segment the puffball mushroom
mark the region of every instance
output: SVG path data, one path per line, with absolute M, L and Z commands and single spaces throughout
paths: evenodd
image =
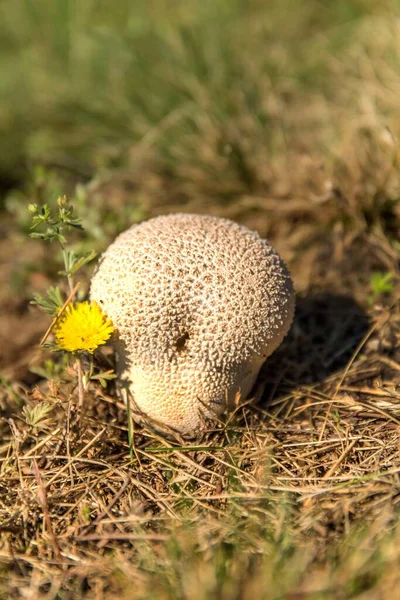
M 244 399 L 251 392 L 261 367 L 268 356 L 278 347 L 290 327 L 294 311 L 294 294 L 290 275 L 282 260 L 267 241 L 251 230 L 227 219 L 190 214 L 172 214 L 154 218 L 132 227 L 117 237 L 103 255 L 91 282 L 91 299 L 98 302 L 117 330 L 115 342 L 119 386 L 129 389 L 134 418 L 139 421 L 147 420 L 160 430 L 173 430 L 189 437 L 204 429 L 206 423 L 235 405 L 238 398 Z

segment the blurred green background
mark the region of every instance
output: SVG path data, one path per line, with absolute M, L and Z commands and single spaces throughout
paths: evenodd
M 168 203 L 168 183 L 177 179 L 182 201 L 194 193 L 231 201 L 239 194 L 267 191 L 275 173 L 292 153 L 308 154 L 329 164 L 359 128 L 387 125 L 395 135 L 399 127 L 398 101 L 400 88 L 399 22 L 400 9 L 398 1 L 350 0 L 199 0 L 113 0 L 3 0 L 0 5 L 0 175 L 3 190 L 25 181 L 34 163 L 59 168 L 87 179 L 99 174 L 126 168 L 137 181 L 155 174 L 154 193 Z

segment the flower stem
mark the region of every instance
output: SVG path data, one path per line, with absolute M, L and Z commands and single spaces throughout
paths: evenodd
M 75 364 L 78 380 L 78 408 L 82 408 L 84 401 L 84 396 L 83 375 L 82 364 L 79 356 L 76 360 Z M 70 294 L 72 294 L 74 287 L 73 277 L 69 272 L 67 255 L 67 251 L 64 245 L 60 239 L 59 241 L 60 245 L 61 245 L 65 271 L 67 275 L 67 277 Z
M 78 408 L 81 409 L 83 405 L 84 399 L 84 395 L 83 376 L 81 359 L 77 357 L 76 363 L 76 367 L 78 379 Z
M 60 240 L 60 245 L 61 245 L 65 271 L 67 275 L 68 284 L 70 293 L 72 292 L 74 286 L 73 283 L 73 279 L 69 272 L 68 265 L 67 255 L 67 251 L 63 243 Z

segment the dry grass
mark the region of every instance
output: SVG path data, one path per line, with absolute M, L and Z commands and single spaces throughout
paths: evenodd
M 390 547 L 384 558 L 384 575 L 380 594 L 388 587 L 388 598 L 394 576 L 388 566 L 398 560 L 396 510 L 399 487 L 399 440 L 400 412 L 397 385 L 400 362 L 396 347 L 400 333 L 400 315 L 398 305 L 371 316 L 370 328 L 363 333 L 358 310 L 335 297 L 337 334 L 310 323 L 310 301 L 305 309 L 300 306 L 294 330 L 263 375 L 264 403 L 248 403 L 200 440 L 182 445 L 140 428 L 135 435 L 135 459 L 131 460 L 126 437 L 126 413 L 116 401 L 98 390 L 89 395 L 82 415 L 77 410 L 71 384 L 40 384 L 28 400 L 19 400 L 11 390 L 0 398 L 5 415 L 2 425 L 0 505 L 2 546 L 0 556 L 7 567 L 8 582 L 2 586 L 6 598 L 29 589 L 32 598 L 111 598 L 116 597 L 224 598 L 277 597 L 315 597 L 347 597 L 346 588 L 369 589 L 382 565 L 371 564 L 379 537 Z M 316 337 L 332 359 L 347 341 L 349 348 L 358 347 L 340 368 L 318 382 L 313 369 L 322 360 Z M 45 401 L 53 407 L 36 429 L 27 424 L 27 413 Z M 312 317 L 321 317 L 321 301 L 316 301 Z M 324 298 L 324 308 L 332 312 L 331 300 Z M 293 361 L 307 349 L 300 366 Z M 351 560 L 346 566 L 342 557 L 348 553 Z
M 368 211 L 372 199 L 359 179 L 350 197 L 339 174 L 321 212 L 320 204 L 310 201 L 306 184 L 298 188 L 297 201 L 288 198 L 286 208 L 275 199 L 276 212 L 282 210 L 278 220 L 265 221 L 269 235 L 291 264 L 299 292 L 296 320 L 288 338 L 266 365 L 255 392 L 256 400 L 247 402 L 197 441 L 167 440 L 146 429 L 136 428 L 133 458 L 128 447 L 125 411 L 111 392 L 92 388 L 81 413 L 77 407 L 76 379 L 71 372 L 63 383 L 40 381 L 33 388 L 30 374 L 13 379 L 2 390 L 0 515 L 2 576 L 0 590 L 4 597 L 59 598 L 252 598 L 345 598 L 349 597 L 392 598 L 393 586 L 400 585 L 396 572 L 400 558 L 397 510 L 400 465 L 399 426 L 400 317 L 397 256 L 389 234 L 397 219 L 396 212 Z M 370 302 L 369 279 L 374 269 L 393 272 L 394 290 Z M 269 198 L 255 198 L 248 222 L 268 212 Z M 42 418 L 31 411 L 46 408 Z M 381 177 L 381 162 L 375 176 Z M 224 213 L 232 216 L 230 205 Z

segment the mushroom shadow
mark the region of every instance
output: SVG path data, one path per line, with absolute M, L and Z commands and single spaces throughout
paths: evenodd
M 265 405 L 296 387 L 304 385 L 311 385 L 322 381 L 332 374 L 341 370 L 346 366 L 354 351 L 369 329 L 369 320 L 367 314 L 351 297 L 326 293 L 297 298 L 294 321 L 290 331 L 281 345 L 267 360 L 263 367 L 258 380 L 266 384 L 259 403 Z

